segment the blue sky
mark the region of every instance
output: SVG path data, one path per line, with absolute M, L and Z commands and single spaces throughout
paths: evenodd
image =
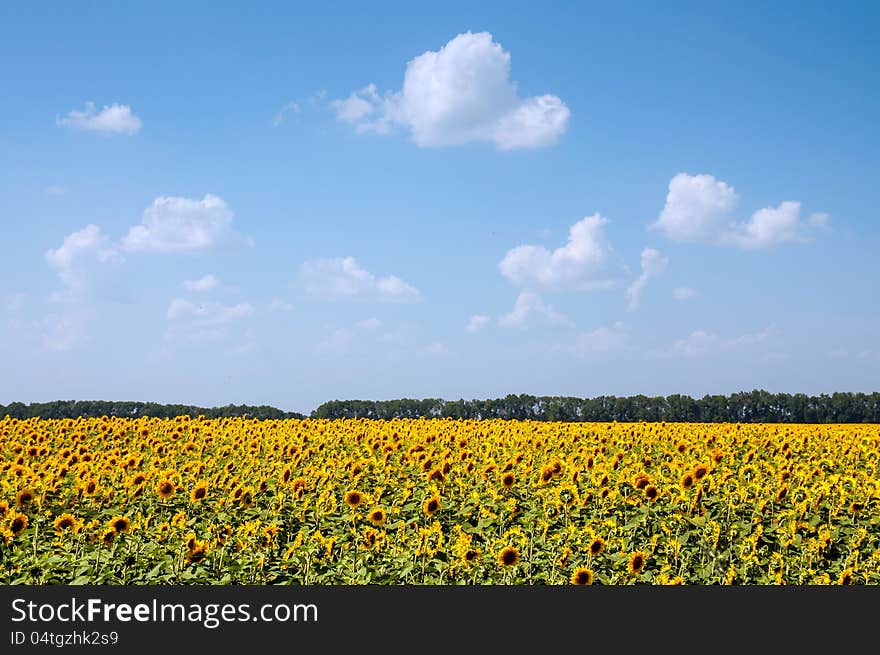
M 0 265 L 0 403 L 63 398 L 266 404 L 303 412 L 333 398 L 492 397 L 513 393 L 595 395 L 729 393 L 752 388 L 805 393 L 878 390 L 879 351 L 877 173 L 880 168 L 877 9 L 873 3 L 632 3 L 620 4 L 446 3 L 441 11 L 411 3 L 225 6 L 167 3 L 4 4 L 0 11 L 0 212 L 7 239 Z

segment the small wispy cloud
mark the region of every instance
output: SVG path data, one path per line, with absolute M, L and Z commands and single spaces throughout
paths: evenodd
M 274 127 L 277 127 L 281 125 L 285 119 L 285 114 L 298 114 L 301 110 L 299 103 L 292 101 L 284 105 L 275 115 L 272 122 Z
M 207 274 L 197 279 L 184 281 L 183 285 L 187 290 L 195 292 L 203 293 L 211 291 L 217 288 L 219 284 L 218 278 L 211 274 Z
M 130 106 L 114 103 L 99 110 L 93 102 L 87 102 L 83 110 L 71 110 L 65 117 L 56 117 L 56 125 L 89 131 L 105 135 L 134 135 L 142 128 L 142 120 L 134 115 Z

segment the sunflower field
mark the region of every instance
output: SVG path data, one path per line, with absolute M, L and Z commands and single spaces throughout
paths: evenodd
M 0 584 L 775 584 L 880 584 L 880 485 L 877 474 L 880 426 L 656 423 L 564 423 L 490 420 L 296 420 L 206 419 L 184 416 L 173 419 L 0 419 Z

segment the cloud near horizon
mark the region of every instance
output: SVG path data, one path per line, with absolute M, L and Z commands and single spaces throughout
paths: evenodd
M 421 299 L 419 290 L 393 274 L 379 277 L 361 267 L 353 256 L 333 258 L 320 258 L 305 261 L 300 268 L 300 281 L 305 291 L 309 295 L 327 300 L 344 299 L 356 299 L 398 303 L 416 302 Z

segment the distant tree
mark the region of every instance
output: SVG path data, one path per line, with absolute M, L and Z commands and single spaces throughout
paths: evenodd
M 758 389 L 729 395 L 706 395 L 698 399 L 679 394 L 651 397 L 640 395 L 628 397 L 603 396 L 583 398 L 507 394 L 504 398 L 443 401 L 439 399 L 380 401 L 376 412 L 367 401 L 329 401 L 319 406 L 310 416 L 317 418 L 397 418 L 434 417 L 470 419 L 502 418 L 519 420 L 590 421 L 751 422 L 808 423 L 839 422 L 880 423 L 880 391 L 871 394 L 837 393 L 830 395 L 808 396 L 804 394 L 774 394 Z

